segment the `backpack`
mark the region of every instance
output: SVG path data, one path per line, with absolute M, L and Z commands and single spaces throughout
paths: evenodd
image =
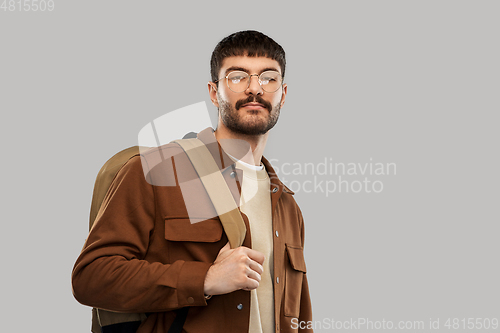
M 117 153 L 108 160 L 101 168 L 96 177 L 92 197 L 89 222 L 89 231 L 91 230 L 101 205 L 112 181 L 118 172 L 125 163 L 134 156 L 140 153 L 140 150 L 147 147 L 132 146 Z M 145 318 L 140 314 L 133 313 L 131 314 L 113 312 L 101 309 L 92 308 L 92 320 L 91 333 L 120 332 L 135 332 L 141 323 Z
M 216 163 L 207 148 L 200 140 L 196 139 L 196 134 L 191 132 L 185 135 L 182 140 L 173 141 L 182 147 L 199 175 L 204 175 L 200 178 L 219 216 L 232 248 L 240 246 L 245 238 L 246 228 L 240 213 Z M 108 160 L 101 168 L 96 177 L 92 198 L 89 223 L 89 230 L 91 230 L 105 196 L 115 176 L 121 168 L 128 160 L 148 147 L 132 146 L 117 153 Z M 143 321 L 148 317 L 144 313 L 122 313 L 93 308 L 91 332 L 96 333 L 134 333 Z M 173 323 L 167 333 L 181 333 L 189 307 L 174 310 L 177 314 Z

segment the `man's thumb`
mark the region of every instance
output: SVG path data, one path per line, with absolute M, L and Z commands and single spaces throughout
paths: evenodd
M 225 246 L 222 248 L 221 249 L 219 252 L 219 254 L 220 254 L 226 251 L 231 249 L 230 244 L 228 241 Z

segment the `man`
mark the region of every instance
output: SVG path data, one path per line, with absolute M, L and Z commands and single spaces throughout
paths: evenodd
M 228 36 L 217 45 L 212 55 L 211 68 L 212 81 L 207 84 L 210 98 L 219 111 L 218 127 L 214 133 L 210 127 L 197 135 L 209 149 L 237 201 L 247 230 L 243 245 L 232 249 L 212 206 L 199 182 L 190 182 L 190 193 L 199 192 L 195 207 L 188 211 L 187 198 L 183 198 L 182 179 L 193 179 L 195 174 L 178 145 L 173 143 L 160 147 L 164 153 L 174 158 L 165 160 L 168 167 L 155 167 L 143 174 L 148 158 L 147 153 L 132 157 L 120 170 L 112 183 L 80 256 L 75 265 L 72 278 L 74 295 L 79 302 L 94 307 L 119 312 L 148 313 L 137 332 L 167 332 L 178 314 L 177 309 L 189 308 L 183 328 L 187 332 L 312 332 L 312 330 L 297 330 L 297 323 L 310 321 L 312 316 L 303 252 L 304 228 L 302 216 L 290 190 L 280 182 L 268 161 L 262 156 L 270 130 L 276 123 L 287 92 L 287 85 L 283 83 L 285 68 L 285 52 L 274 40 L 257 31 L 241 31 Z M 250 148 L 250 153 L 242 156 L 230 151 L 230 140 L 243 140 Z M 172 186 L 159 185 L 171 182 Z

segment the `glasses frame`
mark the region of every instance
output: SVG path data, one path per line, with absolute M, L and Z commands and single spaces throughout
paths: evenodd
M 240 93 L 245 91 L 249 88 L 251 81 L 251 77 L 253 76 L 257 76 L 259 84 L 263 91 L 267 92 L 268 93 L 273 93 L 277 91 L 283 86 L 284 82 L 283 83 L 283 78 L 279 72 L 272 70 L 265 71 L 260 74 L 249 74 L 243 71 L 239 70 L 235 70 L 230 72 L 224 77 L 218 79 L 212 82 L 216 83 L 225 79 L 226 79 L 227 88 L 236 93 Z M 246 88 L 242 91 L 235 91 L 230 88 L 229 83 L 228 77 L 235 72 L 239 72 L 244 73 L 248 75 L 248 84 Z M 271 72 L 278 73 L 279 76 L 281 80 L 281 83 L 276 90 L 272 91 L 270 91 L 266 90 L 262 84 L 261 75 L 268 72 Z

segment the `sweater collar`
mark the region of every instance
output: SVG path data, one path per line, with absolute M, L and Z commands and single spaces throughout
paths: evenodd
M 209 127 L 198 133 L 197 138 L 203 142 L 207 147 L 214 159 L 219 168 L 222 171 L 230 167 L 234 167 L 234 162 L 222 148 L 215 136 L 214 131 L 211 127 Z M 262 155 L 262 162 L 266 169 L 270 179 L 271 185 L 271 192 L 281 194 L 283 191 L 291 194 L 295 193 L 288 188 L 279 180 L 278 176 L 268 160 Z

